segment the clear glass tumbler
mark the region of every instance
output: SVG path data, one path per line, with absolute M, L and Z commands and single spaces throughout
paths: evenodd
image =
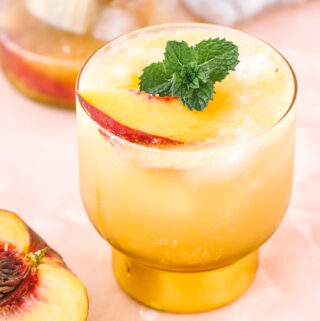
M 142 303 L 157 309 L 175 312 L 198 312 L 212 309 L 227 304 L 242 294 L 253 281 L 258 265 L 258 249 L 276 230 L 282 220 L 288 206 L 291 194 L 294 162 L 295 132 L 295 111 L 296 81 L 293 71 L 282 56 L 264 43 L 287 66 L 294 89 L 285 113 L 273 126 L 256 135 L 239 140 L 235 139 L 220 143 L 195 146 L 191 149 L 161 149 L 129 142 L 100 127 L 77 99 L 77 113 L 81 194 L 84 205 L 91 221 L 102 237 L 110 243 L 113 249 L 113 268 L 115 277 L 122 288 L 131 296 Z M 100 61 L 101 55 L 108 56 L 110 49 L 135 37 L 142 37 L 146 33 L 170 29 L 174 32 L 176 28 L 204 28 L 214 33 L 224 31 L 240 37 L 251 37 L 234 30 L 212 25 L 194 24 L 171 24 L 142 29 L 116 39 L 92 56 L 78 77 L 77 89 L 82 88 L 84 75 L 90 72 L 90 68 Z

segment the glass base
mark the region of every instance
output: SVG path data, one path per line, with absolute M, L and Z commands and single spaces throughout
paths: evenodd
M 258 265 L 258 250 L 230 265 L 212 271 L 187 273 L 166 271 L 153 268 L 142 264 L 114 249 L 113 250 L 113 271 L 116 279 L 126 293 L 136 300 L 149 307 L 163 311 L 179 313 L 191 313 L 207 311 L 220 307 L 231 302 L 240 296 L 251 284 L 255 276 Z

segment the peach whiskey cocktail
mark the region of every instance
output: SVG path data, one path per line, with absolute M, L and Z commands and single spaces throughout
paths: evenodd
M 258 263 L 258 249 L 274 232 L 279 225 L 288 206 L 292 185 L 295 137 L 295 112 L 293 104 L 296 92 L 295 77 L 286 60 L 275 50 L 261 41 L 234 30 L 211 25 L 193 24 L 176 24 L 142 29 L 121 37 L 102 48 L 88 61 L 78 79 L 77 92 L 77 108 L 81 196 L 87 212 L 96 229 L 113 247 L 113 269 L 117 281 L 130 296 L 147 305 L 161 310 L 177 312 L 195 312 L 213 309 L 232 301 L 246 290 L 254 278 Z

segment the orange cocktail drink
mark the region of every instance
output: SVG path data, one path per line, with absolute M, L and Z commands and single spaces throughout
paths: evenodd
M 296 92 L 295 77 L 286 60 L 275 50 L 261 41 L 234 30 L 211 25 L 193 24 L 178 24 L 146 28 L 121 37 L 102 48 L 88 61 L 78 79 L 78 91 L 77 108 L 81 196 L 90 219 L 97 230 L 113 247 L 113 265 L 115 276 L 124 290 L 138 301 L 158 309 L 177 312 L 194 312 L 208 310 L 228 303 L 244 292 L 253 280 L 258 263 L 257 250 L 274 232 L 279 225 L 288 206 L 292 189 L 295 137 L 295 110 L 293 104 Z M 190 45 L 211 37 L 227 38 L 238 46 L 240 64 L 223 80 L 215 84 L 215 96 L 203 111 L 189 110 L 175 97 L 158 97 L 139 91 L 139 78 L 145 65 L 162 60 L 167 40 L 185 41 Z

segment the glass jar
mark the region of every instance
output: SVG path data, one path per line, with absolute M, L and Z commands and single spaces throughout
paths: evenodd
M 48 104 L 70 108 L 74 108 L 75 103 L 74 90 L 77 75 L 86 59 L 95 51 L 105 43 L 120 34 L 145 25 L 168 21 L 173 18 L 176 1 L 138 0 L 127 1 L 121 0 L 79 0 L 75 1 L 55 0 L 7 0 L 1 3 L 0 24 L 0 41 L 3 70 L 10 82 L 24 94 L 35 100 Z

